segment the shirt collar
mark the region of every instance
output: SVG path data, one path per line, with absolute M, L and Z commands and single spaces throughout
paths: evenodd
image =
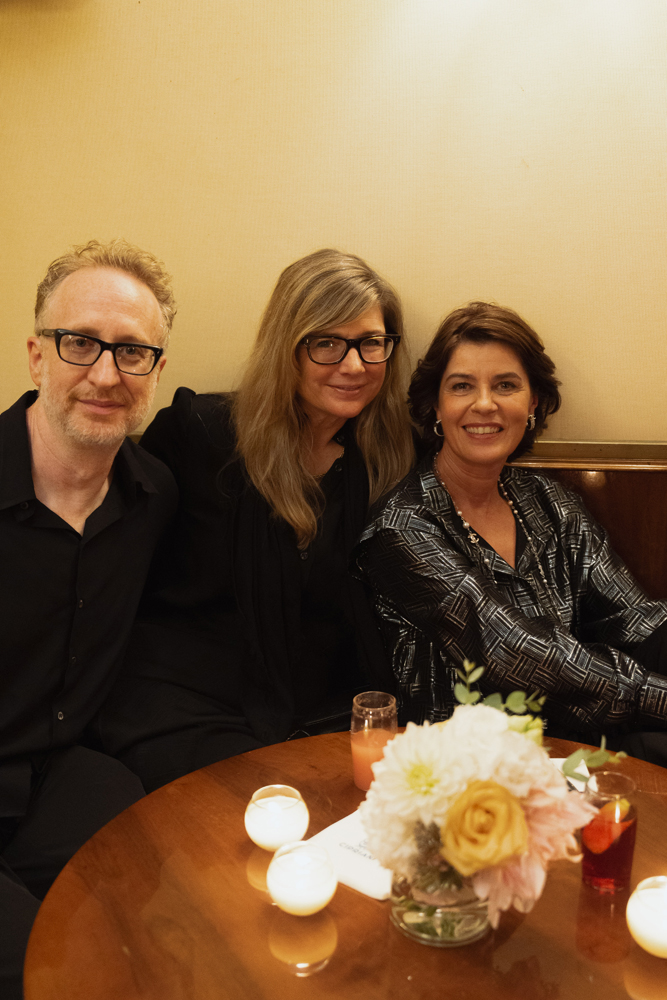
M 514 571 L 493 549 L 484 550 L 484 555 L 493 569 L 514 574 L 524 567 L 525 561 L 540 555 L 548 543 L 552 533 L 552 528 L 539 500 L 536 483 L 530 474 L 526 475 L 523 470 L 506 466 L 501 473 L 502 482 L 518 509 L 533 543 L 532 548 L 527 543 Z M 433 468 L 433 454 L 423 460 L 419 467 L 422 489 L 427 503 L 446 524 L 452 535 L 470 556 L 479 549 L 471 542 L 447 490 L 443 488 Z

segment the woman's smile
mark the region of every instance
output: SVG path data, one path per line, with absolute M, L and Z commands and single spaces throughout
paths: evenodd
M 501 467 L 525 435 L 528 417 L 537 404 L 537 399 L 531 388 L 528 377 L 516 353 L 507 344 L 497 341 L 479 342 L 465 341 L 454 350 L 441 380 L 436 414 L 442 425 L 444 458 L 462 465 L 470 463 Z

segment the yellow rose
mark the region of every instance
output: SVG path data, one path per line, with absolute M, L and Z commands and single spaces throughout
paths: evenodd
M 529 715 L 510 715 L 508 718 L 508 728 L 526 736 L 539 746 L 543 746 L 543 719 Z
M 504 787 L 493 781 L 478 781 L 470 782 L 466 789 L 451 806 L 441 831 L 441 854 L 461 875 L 468 876 L 482 869 L 499 864 L 511 857 L 524 853 L 527 848 L 528 832 L 525 817 L 518 799 Z

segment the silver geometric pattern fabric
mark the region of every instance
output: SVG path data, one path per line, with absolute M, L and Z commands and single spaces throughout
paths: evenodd
M 457 703 L 453 695 L 456 668 L 466 658 L 487 668 L 480 685 L 483 693 L 538 690 L 547 695 L 544 716 L 574 729 L 599 731 L 617 726 L 650 729 L 667 728 L 667 679 L 647 672 L 632 657 L 632 649 L 667 619 L 667 602 L 649 600 L 610 545 L 605 531 L 587 510 L 580 497 L 550 479 L 521 469 L 505 468 L 501 479 L 532 538 L 513 569 L 493 550 L 470 542 L 448 495 L 434 475 L 430 458 L 417 467 L 376 509 L 355 553 L 356 573 L 372 587 L 377 612 L 398 685 L 403 719 L 417 722 L 448 719 Z M 537 556 L 546 580 L 546 587 L 535 560 Z

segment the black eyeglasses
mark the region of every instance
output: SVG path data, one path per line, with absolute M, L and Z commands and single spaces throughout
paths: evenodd
M 351 339 L 341 337 L 337 335 L 313 334 L 303 338 L 301 342 L 306 348 L 310 360 L 317 364 L 327 365 L 340 363 L 346 356 L 351 348 L 357 349 L 362 362 L 370 364 L 378 364 L 387 361 L 396 345 L 400 342 L 400 335 L 392 334 L 387 334 Z
M 110 350 L 117 368 L 122 373 L 141 376 L 150 374 L 163 354 L 163 348 L 136 343 L 109 343 L 94 337 L 63 329 L 41 330 L 40 334 L 49 337 L 54 337 L 58 354 L 61 359 L 70 364 L 80 366 L 91 366 L 97 361 L 103 351 Z

